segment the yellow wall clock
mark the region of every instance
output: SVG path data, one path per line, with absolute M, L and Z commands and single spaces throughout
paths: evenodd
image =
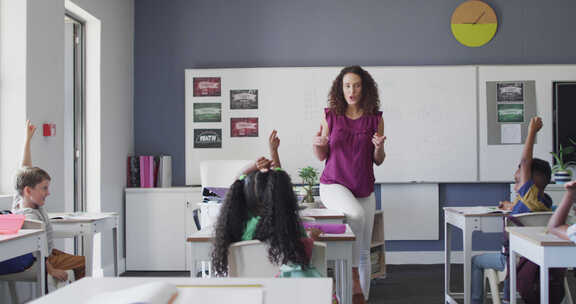
M 469 0 L 459 5 L 453 12 L 451 20 L 451 29 L 453 34 L 457 41 L 466 46 L 471 47 L 479 47 L 489 42 L 493 37 L 497 30 L 497 16 L 493 9 L 487 4 L 479 0 Z

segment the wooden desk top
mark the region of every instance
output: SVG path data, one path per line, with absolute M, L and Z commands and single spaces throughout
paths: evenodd
M 546 227 L 507 227 L 506 229 L 510 234 L 510 236 L 514 235 L 515 236 L 529 241 L 539 246 L 557 246 L 576 247 L 576 243 L 566 240 L 561 239 L 554 235 L 546 232 Z
M 14 234 L 0 234 L 0 242 L 4 242 L 25 237 L 32 235 L 39 234 L 44 232 L 44 230 L 40 229 L 20 229 L 18 233 Z
M 458 214 L 467 217 L 473 216 L 476 217 L 480 216 L 481 217 L 503 217 L 510 212 L 500 212 L 493 207 L 483 206 L 472 206 L 470 207 L 445 207 L 443 208 L 445 212 L 450 212 Z
M 346 223 L 346 229 L 345 233 L 341 234 L 320 234 L 318 241 L 326 242 L 335 241 L 354 241 L 356 238 L 349 225 Z M 193 233 L 187 238 L 187 242 L 211 242 L 213 237 L 213 231 L 212 227 L 210 227 Z
M 300 211 L 300 216 L 309 217 L 317 219 L 345 219 L 346 217 L 344 213 L 340 211 L 322 208 L 308 208 Z

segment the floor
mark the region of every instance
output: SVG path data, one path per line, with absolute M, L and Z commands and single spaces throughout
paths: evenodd
M 436 265 L 388 265 L 386 278 L 374 280 L 371 287 L 369 304 L 385 303 L 388 304 L 443 303 L 444 297 L 444 264 L 438 264 Z M 162 277 L 166 276 L 185 277 L 189 276 L 189 272 L 126 272 L 121 276 L 158 276 Z M 462 277 L 462 265 L 454 265 L 452 268 L 452 290 L 462 290 L 462 281 L 457 279 Z M 576 294 L 576 279 L 574 271 L 570 271 L 568 275 L 569 283 L 573 298 Z

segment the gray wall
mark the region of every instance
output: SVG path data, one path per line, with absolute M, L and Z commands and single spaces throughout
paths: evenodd
M 513 0 L 487 1 L 496 11 L 499 21 L 498 33 L 490 43 L 480 48 L 468 48 L 461 45 L 452 37 L 449 23 L 452 12 L 462 0 L 427 0 L 393 1 L 369 0 L 358 1 L 324 0 L 306 1 L 262 0 L 227 1 L 222 0 L 138 0 L 135 4 L 135 92 L 134 106 L 135 152 L 140 153 L 167 153 L 173 156 L 174 185 L 185 185 L 184 124 L 184 69 L 203 67 L 321 66 L 368 65 L 423 65 L 576 63 L 576 41 L 572 39 L 576 21 L 573 15 L 576 10 L 576 2 L 569 0 Z
M 304 1 L 264 0 L 226 1 L 221 0 L 138 0 L 135 4 L 135 86 L 134 109 L 135 153 L 167 153 L 173 156 L 174 185 L 185 185 L 185 140 L 184 69 L 189 68 L 289 66 L 402 65 L 516 64 L 551 64 L 576 63 L 576 40 L 572 39 L 576 21 L 573 15 L 576 10 L 576 2 L 569 0 L 511 0 L 486 0 L 497 12 L 499 23 L 498 32 L 490 43 L 478 49 L 461 46 L 453 37 L 450 28 L 450 18 L 453 11 L 463 0 L 357 1 L 327 0 Z M 491 204 L 509 197 L 507 184 L 442 184 L 440 190 L 440 206 Z M 443 241 L 387 241 L 389 251 L 434 251 L 443 249 Z M 493 250 L 498 248 L 499 235 L 479 235 L 480 240 L 474 249 Z M 455 246 L 461 247 L 461 236 L 454 235 Z M 440 237 L 443 238 L 442 216 Z

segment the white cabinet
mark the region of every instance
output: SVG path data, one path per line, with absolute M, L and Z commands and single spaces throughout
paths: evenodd
M 186 254 L 186 236 L 195 230 L 192 211 L 201 200 L 201 187 L 175 187 L 171 188 L 126 188 L 126 270 L 131 271 L 187 271 Z

